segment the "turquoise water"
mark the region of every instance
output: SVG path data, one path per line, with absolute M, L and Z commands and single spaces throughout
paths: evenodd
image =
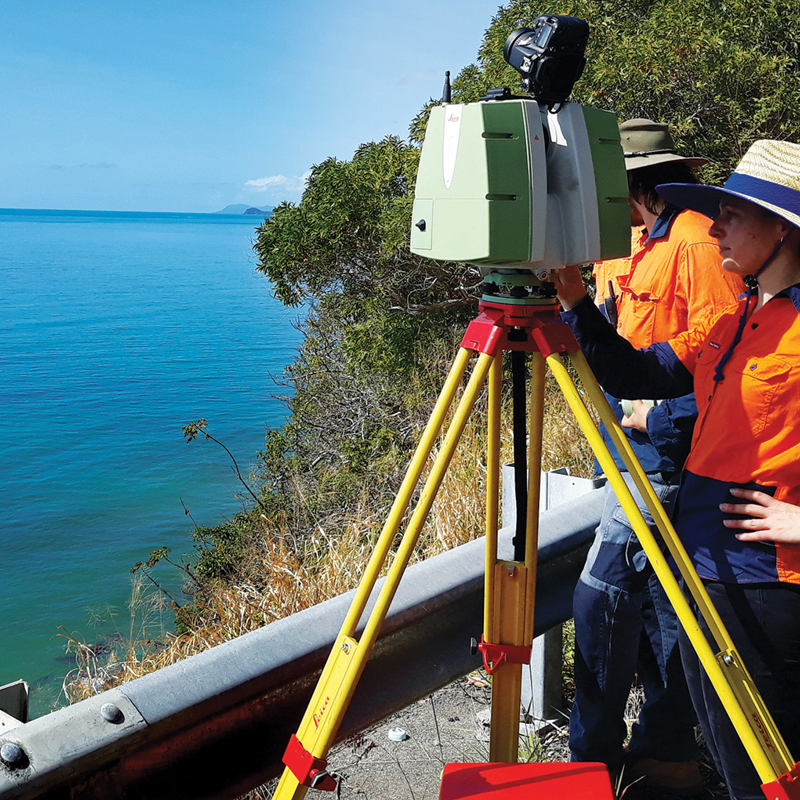
M 198 524 L 216 524 L 240 508 L 239 486 L 223 451 L 209 441 L 184 442 L 180 427 L 203 416 L 211 431 L 230 448 L 245 472 L 263 443 L 266 427 L 281 425 L 286 407 L 272 395 L 286 392 L 272 381 L 291 360 L 301 337 L 292 324 L 298 314 L 272 299 L 268 280 L 256 275 L 251 243 L 258 218 L 222 215 L 0 210 L 0 553 L 0 685 L 22 677 L 34 685 L 33 711 L 41 714 L 54 702 L 68 665 L 60 625 L 90 644 L 131 625 L 126 603 L 131 589 L 130 567 L 164 544 L 177 556 L 192 552 L 191 523 L 184 513 L 182 500 Z M 178 587 L 178 576 L 161 573 L 167 583 Z

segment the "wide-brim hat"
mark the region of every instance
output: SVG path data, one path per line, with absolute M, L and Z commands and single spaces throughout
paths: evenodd
M 726 196 L 732 196 L 752 202 L 775 213 L 795 225 L 800 227 L 800 145 L 791 142 L 771 140 L 759 140 L 752 144 L 723 187 L 686 184 L 664 184 L 656 187 L 659 194 L 669 203 L 698 212 L 713 219 L 718 215 L 720 200 Z
M 667 124 L 645 119 L 638 118 L 623 122 L 619 126 L 620 137 L 625 159 L 626 171 L 668 162 L 684 162 L 692 169 L 708 163 L 708 159 L 700 157 L 687 157 L 678 155 Z

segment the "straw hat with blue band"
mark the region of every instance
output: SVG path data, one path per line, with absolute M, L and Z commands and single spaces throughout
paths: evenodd
M 772 212 L 796 226 L 800 226 L 800 145 L 784 141 L 758 140 L 750 147 L 733 173 L 722 188 L 703 185 L 681 184 L 663 184 L 655 188 L 666 201 L 679 207 L 694 210 L 713 219 L 718 215 L 720 200 L 732 196 L 751 202 Z M 741 338 L 752 298 L 756 296 L 757 278 L 779 253 L 785 241 L 785 235 L 767 259 L 747 282 L 748 286 L 747 298 L 733 342 L 716 364 L 714 381 L 724 380 L 724 367 Z
M 691 209 L 714 219 L 719 211 L 719 202 L 725 196 L 732 196 L 752 202 L 775 213 L 795 225 L 800 226 L 800 145 L 785 141 L 759 140 L 751 146 L 723 187 L 686 184 L 665 184 L 657 186 L 657 191 L 666 201 L 679 207 Z

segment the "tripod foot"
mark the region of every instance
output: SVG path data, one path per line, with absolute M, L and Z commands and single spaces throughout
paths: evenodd
M 573 763 L 526 763 L 518 764 L 496 763 L 481 763 L 473 764 L 453 763 L 445 765 L 440 789 L 439 800 L 528 800 L 533 796 L 542 797 L 557 797 L 561 800 L 615 800 L 608 771 L 604 764 L 571 762 Z

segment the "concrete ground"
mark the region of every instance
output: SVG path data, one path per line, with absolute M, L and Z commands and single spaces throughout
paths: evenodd
M 342 800 L 435 800 L 438 796 L 441 772 L 445 764 L 454 761 L 488 761 L 488 738 L 476 715 L 490 704 L 489 684 L 476 674 L 461 680 L 410 706 L 360 735 L 343 743 L 332 750 L 329 759 L 330 768 L 342 775 L 341 794 Z M 401 730 L 407 738 L 396 742 Z
M 490 687 L 480 672 L 476 672 L 440 690 L 431 696 L 412 705 L 359 735 L 336 746 L 329 754 L 329 769 L 341 776 L 338 796 L 344 800 L 437 800 L 441 774 L 444 764 L 452 762 L 483 762 L 488 760 L 488 729 L 477 717 L 490 706 Z M 542 735 L 522 744 L 521 754 L 535 761 L 569 761 L 567 713 L 561 725 L 552 727 Z M 617 787 L 618 797 L 627 800 L 684 800 L 685 796 L 622 785 Z M 707 787 L 697 796 L 698 800 L 727 800 L 728 796 L 711 766 L 703 766 L 708 778 Z M 306 797 L 325 799 L 336 795 L 311 791 Z M 266 791 L 249 797 L 272 797 L 266 786 Z M 408 737 L 399 740 L 400 730 Z

